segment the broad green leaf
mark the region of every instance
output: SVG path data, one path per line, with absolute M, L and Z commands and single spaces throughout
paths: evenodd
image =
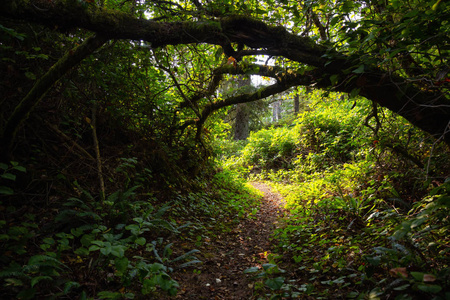
M 73 288 L 77 288 L 81 286 L 80 285 L 78 282 L 71 281 L 69 281 L 64 284 L 64 288 L 63 293 L 66 294 Z
M 135 298 L 135 294 L 133 293 L 127 292 L 129 293 L 126 293 L 122 296 L 126 299 L 133 299 Z
M 423 281 L 423 280 L 425 273 L 421 272 L 412 272 L 410 273 L 413 278 L 418 281 Z
M 266 263 L 268 264 L 263 264 L 262 266 L 265 271 L 267 271 L 267 270 L 278 266 L 276 264 Z
M 26 172 L 26 168 L 22 166 L 15 166 L 12 168 L 18 171 L 23 172 L 25 173 Z
M 162 269 L 162 271 L 166 271 L 167 269 L 167 267 L 162 264 L 158 263 L 153 263 L 155 264 L 152 264 L 150 269 L 153 273 L 157 273 L 161 271 Z
M 360 90 L 359 88 L 355 88 L 350 92 L 349 96 L 351 99 L 354 98 L 359 95 Z
M 283 277 L 276 277 L 278 278 L 269 279 L 265 281 L 266 286 L 273 290 L 279 290 L 283 286 L 285 278 Z
M 9 173 L 4 173 L 6 174 L 2 174 L 1 177 L 1 178 L 10 180 L 15 181 L 16 179 L 16 175 Z
M 43 280 L 53 280 L 53 278 L 49 276 L 36 276 L 38 277 L 33 277 L 31 280 L 31 287 L 33 287 L 38 283 Z
M 26 73 L 25 71 L 25 76 L 30 79 L 32 80 L 36 80 L 36 75 L 34 73 L 27 71 Z
M 81 237 L 80 241 L 82 245 L 86 247 L 92 244 L 93 240 L 94 240 L 95 236 L 94 234 L 85 234 Z
M 438 285 L 432 285 L 422 284 L 418 284 L 417 287 L 420 290 L 429 293 L 439 293 L 442 289 L 442 287 Z
M 358 68 L 353 70 L 352 73 L 359 74 L 361 74 L 365 72 L 365 65 L 360 65 Z
M 141 293 L 144 295 L 146 295 L 154 291 L 156 283 L 154 279 L 155 279 L 156 275 L 155 277 L 152 277 L 152 279 L 144 279 L 142 286 Z
M 378 266 L 381 262 L 381 258 L 377 256 L 375 257 L 374 257 L 369 256 L 365 257 L 366 261 L 372 265 L 374 266 Z
M 433 3 L 432 10 L 436 10 L 438 6 L 442 0 L 438 0 L 434 5 Z
M 144 237 L 140 237 L 136 239 L 135 243 L 142 246 L 146 244 L 146 239 Z
M 100 247 L 103 247 L 105 243 L 103 241 L 97 240 L 93 240 L 95 241 L 91 241 L 92 244 L 97 245 Z
M 93 245 L 89 247 L 89 251 L 96 251 L 100 249 L 100 247 L 96 245 Z
M 338 81 L 339 77 L 339 75 L 332 75 L 331 77 L 330 75 L 330 80 L 332 85 L 336 85 Z
M 159 278 L 158 283 L 163 290 L 166 291 L 170 290 L 172 287 L 176 287 L 175 288 L 179 286 L 178 283 L 169 276 L 166 274 L 161 274 L 163 275 L 159 275 L 158 280 Z
M 111 253 L 112 249 L 111 243 L 107 242 L 105 242 L 103 246 L 100 250 L 100 251 L 103 255 L 107 256 Z
M 115 266 L 117 270 L 118 271 L 123 274 L 127 270 L 129 262 L 128 258 L 124 257 L 119 257 L 115 259 Z
M 218 47 L 214 55 L 214 56 L 216 60 L 217 61 L 221 61 L 222 59 L 223 49 L 222 47 Z
M 259 267 L 251 267 L 245 270 L 244 271 L 245 274 L 250 273 L 254 273 L 259 271 L 260 270 Z
M 82 256 L 88 256 L 90 251 L 86 248 L 85 247 L 81 247 L 75 250 L 74 251 L 75 254 Z
M 127 248 L 126 246 L 120 245 L 114 245 L 116 246 L 112 246 L 111 249 L 110 253 L 115 256 L 118 257 L 123 257 L 125 252 Z
M 11 188 L 4 186 L 0 186 L 0 195 L 13 195 L 14 193 L 14 192 Z

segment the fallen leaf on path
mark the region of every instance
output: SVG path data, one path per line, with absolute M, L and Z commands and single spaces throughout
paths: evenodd
M 400 277 L 405 278 L 409 277 L 407 271 L 405 267 L 397 267 L 399 268 L 394 268 L 389 271 L 392 276 Z
M 434 275 L 430 274 L 424 274 L 423 281 L 424 282 L 433 282 L 437 279 L 436 278 Z

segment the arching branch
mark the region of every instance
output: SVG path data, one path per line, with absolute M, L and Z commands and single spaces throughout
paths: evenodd
M 160 22 L 136 18 L 126 13 L 91 7 L 87 8 L 82 6 L 76 1 L 50 1 L 40 10 L 35 9 L 27 0 L 0 1 L 0 16 L 36 22 L 53 26 L 57 25 L 64 28 L 84 28 L 98 33 L 109 38 L 120 39 L 143 40 L 151 44 L 153 48 L 167 45 L 196 44 L 206 43 L 223 46 L 232 43 L 246 45 L 248 50 L 242 50 L 240 56 L 247 53 L 243 51 L 263 51 L 270 56 L 279 56 L 317 68 L 310 75 L 316 87 L 331 87 L 336 90 L 349 93 L 356 91 L 361 95 L 402 116 L 421 129 L 444 141 L 450 145 L 450 134 L 447 129 L 450 118 L 450 101 L 448 95 L 416 86 L 406 78 L 395 76 L 389 72 L 379 69 L 377 65 L 367 65 L 360 60 L 360 56 L 347 56 L 338 52 L 330 46 L 318 44 L 311 39 L 290 33 L 284 27 L 271 26 L 247 16 L 231 16 L 204 21 Z
M 0 132 L 1 157 L 6 160 L 9 156 L 9 152 L 13 142 L 16 133 L 21 124 L 27 119 L 30 113 L 56 82 L 73 67 L 77 65 L 81 61 L 103 45 L 108 40 L 106 37 L 99 35 L 93 35 L 87 39 L 81 44 L 73 49 L 70 50 L 61 58 L 36 82 L 32 88 L 15 109 Z

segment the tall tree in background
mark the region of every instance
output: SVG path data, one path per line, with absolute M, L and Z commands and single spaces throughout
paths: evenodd
M 236 106 L 236 113 L 234 127 L 234 140 L 244 140 L 248 138 L 250 132 L 249 128 L 250 114 L 250 108 L 247 103 L 238 103 Z M 243 89 L 241 88 L 250 87 L 251 83 L 250 77 L 239 77 L 238 82 L 238 88 Z
M 277 97 L 278 98 L 274 98 L 274 100 L 272 103 L 272 121 L 275 122 L 279 121 L 281 118 L 282 107 L 281 109 L 282 100 Z
M 300 110 L 300 105 L 299 96 L 300 95 L 296 94 L 294 96 L 294 114 L 296 115 L 298 114 Z

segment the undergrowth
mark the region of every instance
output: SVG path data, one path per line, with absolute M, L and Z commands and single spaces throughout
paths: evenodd
M 151 171 L 137 167 L 138 158 L 120 159 L 115 171 L 123 176 L 122 182 L 113 185 L 120 188 L 108 194 L 103 202 L 75 180 L 71 185 L 77 193 L 59 203 L 49 203 L 41 207 L 17 207 L 5 197 L 18 195 L 22 192 L 15 189 L 16 173 L 27 172 L 26 168 L 15 162 L 0 165 L 3 171 L 2 178 L 0 205 L 2 211 L 0 225 L 1 259 L 2 267 L 0 271 L 2 298 L 33 299 L 77 298 L 82 299 L 132 299 L 138 297 L 160 297 L 164 295 L 175 296 L 179 288 L 178 282 L 171 275 L 179 271 L 187 272 L 202 262 L 198 257 L 203 241 L 221 232 L 230 230 L 230 226 L 251 214 L 259 199 L 251 187 L 226 170 L 220 171 L 210 177 L 196 177 L 195 189 L 177 189 L 175 185 L 169 196 L 161 196 L 145 187 L 146 182 L 154 180 Z
M 289 214 L 274 233 L 273 240 L 276 245 L 275 254 L 262 269 L 252 268 L 245 272 L 256 275 L 255 294 L 264 299 L 300 298 L 317 299 L 450 299 L 450 276 L 448 259 L 449 243 L 448 234 L 450 208 L 448 151 L 401 119 L 379 108 L 376 117 L 369 113 L 374 110 L 370 103 L 359 100 L 357 104 L 322 101 L 312 105 L 312 110 L 299 115 L 292 126 L 271 127 L 252 133 L 245 145 L 228 147 L 236 151 L 222 151 L 223 165 L 249 180 L 265 180 L 285 198 Z M 360 115 L 370 115 L 362 120 Z

